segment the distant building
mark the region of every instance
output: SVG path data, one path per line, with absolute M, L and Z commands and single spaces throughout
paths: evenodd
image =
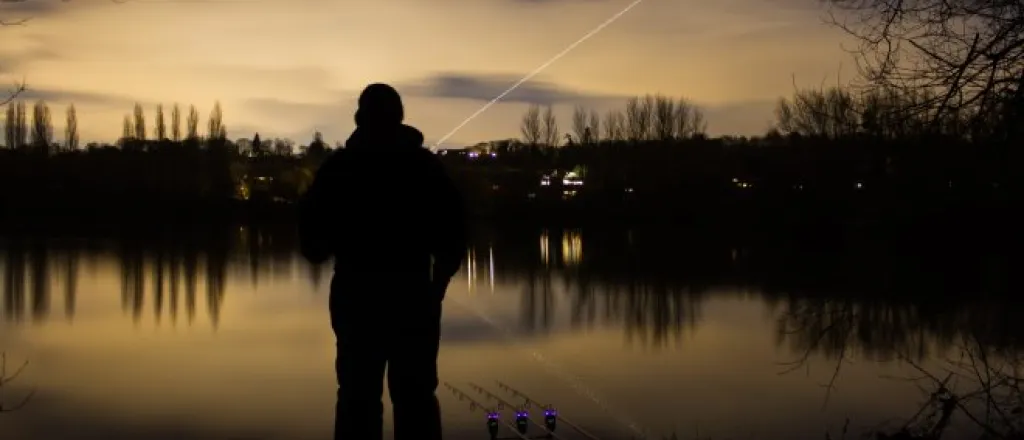
M 442 149 L 437 149 L 436 154 L 443 156 L 449 156 L 464 157 L 468 159 L 476 159 L 482 157 L 497 157 L 497 153 L 491 151 L 489 144 L 483 143 L 468 147 L 459 149 L 454 148 Z

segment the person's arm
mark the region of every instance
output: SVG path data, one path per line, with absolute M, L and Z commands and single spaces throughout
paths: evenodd
M 300 248 L 302 254 L 310 263 L 321 264 L 327 261 L 331 256 L 330 219 L 332 207 L 338 204 L 333 199 L 336 186 L 334 182 L 337 178 L 338 166 L 337 162 L 342 158 L 332 154 L 321 166 L 315 174 L 313 182 L 299 201 L 298 210 L 298 216 Z
M 465 257 L 468 244 L 468 225 L 466 207 L 461 193 L 440 162 L 433 158 L 437 178 L 437 198 L 438 204 L 436 212 L 440 214 L 432 249 L 434 260 L 432 278 L 435 284 L 444 290 L 453 276 L 457 273 Z

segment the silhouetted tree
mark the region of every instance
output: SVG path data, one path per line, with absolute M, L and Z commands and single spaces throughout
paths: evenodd
M 538 146 L 542 139 L 541 116 L 540 107 L 535 104 L 531 104 L 522 119 L 520 129 L 524 143 L 532 147 Z
M 605 139 L 611 141 L 620 141 L 624 139 L 625 116 L 620 110 L 609 110 L 606 115 L 604 124 L 605 134 Z
M 33 107 L 32 143 L 34 147 L 44 153 L 48 153 L 53 140 L 53 128 L 50 110 L 44 101 L 38 100 Z
M 66 114 L 65 137 L 65 149 L 73 151 L 79 149 L 79 137 L 77 125 L 77 113 L 74 105 L 72 104 L 68 106 Z
M 707 128 L 707 124 L 702 110 L 690 102 L 685 98 L 679 98 L 676 103 L 673 117 L 674 119 L 674 137 L 682 139 L 691 138 L 696 136 L 705 134 Z
M 654 139 L 663 141 L 676 139 L 676 102 L 664 95 L 659 94 L 654 96 L 653 115 L 653 123 L 651 129 Z
M 212 140 L 226 140 L 226 130 L 223 124 L 222 117 L 222 112 L 220 103 L 217 100 L 215 103 L 208 120 L 208 137 Z
M 135 134 L 134 128 L 132 124 L 132 119 L 130 115 L 125 115 L 123 120 L 122 135 L 120 141 L 122 148 L 127 147 L 130 142 L 133 138 Z
M 18 101 L 16 108 L 16 142 L 17 148 L 24 148 L 29 145 L 28 140 L 29 127 L 28 124 L 28 114 L 26 105 L 24 101 Z
M 588 112 L 586 108 L 581 105 L 575 105 L 572 120 L 572 128 L 575 136 L 582 143 L 587 145 L 590 141 L 588 134 Z
M 284 156 L 290 156 L 294 154 L 294 141 L 287 139 L 275 138 L 273 142 L 273 147 L 275 155 Z
M 911 91 L 926 92 L 930 99 L 918 110 L 928 110 L 928 124 L 939 125 L 951 112 L 969 120 L 973 126 L 991 124 L 990 114 L 998 114 L 1003 121 L 995 122 L 1001 126 L 1020 125 L 1022 113 L 1018 112 L 1014 120 L 1005 120 L 1006 111 L 1012 108 L 1020 109 L 1024 102 L 1024 34 L 1023 8 L 1020 1 L 995 0 L 959 1 L 923 0 L 911 2 L 883 0 L 829 0 L 839 11 L 833 13 L 833 24 L 846 31 L 860 42 L 857 61 L 869 85 L 907 93 Z
M 234 144 L 236 151 L 240 154 L 247 154 L 255 152 L 252 147 L 252 140 L 245 138 L 239 138 L 235 140 Z
M 194 105 L 190 105 L 188 117 L 187 122 L 187 131 L 186 138 L 193 141 L 199 139 L 198 131 L 199 115 L 197 110 Z
M 181 129 L 180 125 L 181 121 L 180 107 L 176 102 L 173 106 L 171 116 L 171 137 L 174 142 L 179 142 L 181 139 Z
M 597 111 L 592 109 L 589 115 L 589 120 L 588 127 L 593 141 L 598 143 L 601 139 L 601 116 Z
M 255 134 L 251 142 L 251 149 L 254 155 L 260 156 L 264 154 L 262 142 L 258 133 Z
M 627 100 L 625 118 L 625 125 L 624 130 L 626 135 L 630 141 L 635 142 L 643 141 L 648 139 L 652 117 L 652 109 L 648 104 L 648 100 L 641 97 L 633 97 Z
M 826 90 L 797 90 L 791 98 L 781 98 L 776 108 L 776 128 L 786 134 L 836 139 L 855 135 L 865 135 L 879 139 L 896 140 L 922 136 L 943 136 L 963 139 L 969 135 L 973 136 L 966 120 L 948 111 L 945 117 L 935 117 L 938 108 L 927 108 L 934 99 L 931 94 L 919 91 L 877 88 L 869 89 L 858 94 L 850 89 L 836 87 Z
M 163 141 L 167 139 L 166 134 L 166 128 L 165 124 L 163 108 L 162 104 L 158 104 L 156 109 L 155 122 L 155 139 L 159 141 Z
M 13 149 L 18 147 L 17 142 L 17 115 L 16 104 L 13 102 L 8 102 L 5 121 L 5 144 L 8 148 Z
M 306 153 L 309 157 L 316 159 L 322 158 L 326 152 L 328 146 L 323 140 L 321 132 L 317 131 L 314 134 L 314 138 L 310 144 L 307 148 Z
M 545 109 L 542 118 L 542 135 L 545 145 L 552 147 L 557 146 L 560 138 L 560 134 L 558 124 L 551 105 L 548 105 Z
M 133 116 L 134 140 L 143 141 L 146 139 L 146 130 L 144 112 L 140 103 L 136 103 L 134 107 Z

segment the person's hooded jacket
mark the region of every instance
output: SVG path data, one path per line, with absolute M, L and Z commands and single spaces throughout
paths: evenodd
M 423 146 L 424 135 L 415 128 L 403 124 L 400 100 L 394 89 L 372 90 L 369 86 L 360 98 L 360 108 L 356 115 L 357 128 L 342 148 L 331 153 L 318 170 L 312 183 L 300 202 L 299 211 L 300 221 L 299 230 L 302 253 L 311 263 L 320 264 L 333 257 L 336 277 L 356 280 L 367 277 L 401 277 L 405 280 L 430 280 L 443 291 L 449 280 L 458 270 L 466 251 L 466 228 L 464 206 L 459 192 L 436 156 Z

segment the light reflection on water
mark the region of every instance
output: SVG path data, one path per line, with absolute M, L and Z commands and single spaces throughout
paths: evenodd
M 890 360 L 901 353 L 924 362 L 948 350 L 964 331 L 985 332 L 992 344 L 1015 348 L 1021 330 L 998 302 L 956 302 L 936 286 L 960 286 L 963 281 L 894 274 L 879 262 L 816 266 L 823 258 L 756 257 L 759 252 L 690 242 L 684 245 L 657 234 L 626 231 L 588 235 L 576 229 L 490 236 L 468 250 L 463 272 L 452 282 L 445 308 L 441 378 L 454 384 L 506 382 L 558 406 L 565 415 L 595 431 L 622 439 L 634 429 L 689 432 L 733 438 L 819 438 L 826 426 L 838 427 L 849 416 L 858 427 L 909 414 L 918 398 L 916 389 L 880 377 L 908 375 L 908 368 Z M 16 361 L 29 358 L 32 366 L 3 395 L 16 396 L 35 385 L 39 395 L 22 412 L 0 418 L 0 429 L 11 438 L 289 438 L 327 438 L 333 409 L 333 341 L 326 310 L 329 268 L 308 266 L 297 257 L 292 236 L 245 228 L 210 239 L 132 245 L 127 241 L 86 242 L 7 240 L 0 267 L 3 283 L 0 346 Z M 483 416 L 442 389 L 446 426 L 453 438 L 484 438 Z M 837 359 L 847 359 L 827 407 L 821 385 L 831 379 Z M 924 303 L 908 292 L 900 299 L 891 293 L 909 286 L 928 292 L 935 299 Z M 806 368 L 786 375 L 784 363 L 807 355 Z M 872 278 L 885 279 L 884 291 L 866 294 Z

